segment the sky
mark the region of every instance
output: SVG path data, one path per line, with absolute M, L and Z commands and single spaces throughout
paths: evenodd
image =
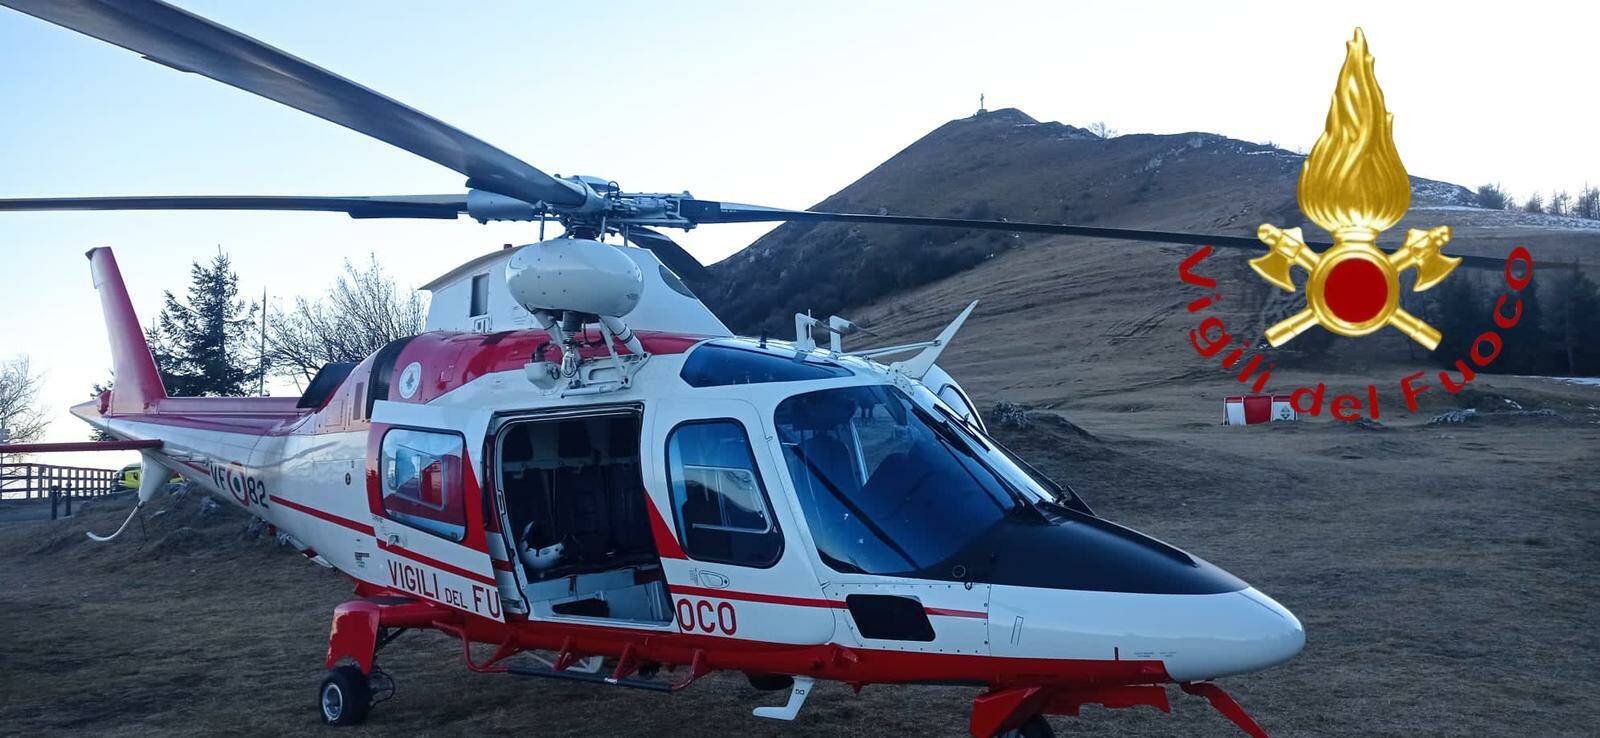
M 972 114 L 984 93 L 990 109 L 1016 106 L 1034 117 L 1082 126 L 1101 120 L 1121 133 L 1209 132 L 1306 151 L 1316 141 L 1352 28 L 1364 26 L 1391 113 L 1398 148 L 1410 173 L 1470 186 L 1499 181 L 1517 197 L 1600 181 L 1600 61 L 1593 50 L 1600 5 L 1545 3 L 1527 11 L 1505 3 L 881 2 L 592 2 L 588 3 L 228 2 L 205 0 L 178 4 L 419 108 L 551 172 L 609 177 L 632 191 L 690 191 L 700 197 L 803 208 L 828 197 L 944 121 Z M 136 55 L 10 10 L 0 13 L 0 197 L 163 194 L 397 194 L 462 192 L 460 175 L 375 140 L 210 80 L 144 61 Z M 471 221 L 355 221 L 337 213 L 0 213 L 0 358 L 26 354 L 45 376 L 44 400 L 57 411 L 48 440 L 83 440 L 88 429 L 65 411 L 110 374 L 104 330 L 83 253 L 94 245 L 114 248 L 142 320 L 156 314 L 163 290 L 183 291 L 190 263 L 224 249 L 232 256 L 245 295 L 267 294 L 274 305 L 326 289 L 343 260 L 376 256 L 402 286 L 418 285 L 487 250 L 538 238 L 530 224 L 479 225 Z M 767 226 L 710 226 L 675 238 L 705 262 L 718 260 L 759 238 Z M 117 467 L 125 455 L 54 459 Z

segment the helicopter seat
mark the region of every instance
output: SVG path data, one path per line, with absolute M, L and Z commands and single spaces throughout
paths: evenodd
M 602 564 L 607 558 L 610 530 L 609 507 L 607 503 L 606 474 L 601 464 L 600 456 L 590 441 L 585 424 L 574 423 L 562 428 L 557 444 L 561 467 L 556 471 L 556 524 L 572 547 L 571 555 L 573 563 L 581 565 Z
M 628 424 L 610 423 L 605 426 L 605 461 L 602 467 L 609 506 L 611 548 L 615 555 L 630 561 L 640 559 L 653 564 L 657 558 L 653 536 L 645 506 L 647 502 L 640 464 L 638 429 Z
M 850 422 L 856 410 L 853 404 L 830 401 L 824 397 L 802 397 L 795 400 L 805 403 L 805 412 L 795 413 L 797 422 L 790 427 L 801 436 L 784 441 L 794 446 L 796 453 L 787 454 L 791 474 L 801 494 L 829 516 L 850 517 L 849 504 L 861 496 L 863 481 L 858 465 L 857 456 L 842 438 L 851 438 Z
M 551 513 L 555 473 L 560 464 L 553 444 L 544 442 L 548 429 L 533 425 L 520 425 L 507 432 L 500 450 L 502 482 L 506 491 L 505 500 L 519 548 L 543 549 L 558 543 Z

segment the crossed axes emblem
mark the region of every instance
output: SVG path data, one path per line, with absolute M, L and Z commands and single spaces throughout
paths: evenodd
M 1376 232 L 1369 229 L 1352 229 L 1336 233 L 1336 245 L 1320 254 L 1304 244 L 1301 228 L 1281 229 L 1265 223 L 1258 230 L 1258 237 L 1270 248 L 1268 253 L 1250 261 L 1251 268 L 1268 282 L 1290 293 L 1297 290 L 1291 278 L 1291 268 L 1297 265 L 1308 272 L 1306 308 L 1267 329 L 1266 336 L 1271 346 L 1280 346 L 1317 323 L 1341 335 L 1354 337 L 1369 334 L 1389 324 L 1432 351 L 1442 339 L 1439 331 L 1399 306 L 1398 275 L 1410 267 L 1418 269 L 1413 291 L 1422 292 L 1441 282 L 1462 260 L 1444 255 L 1439 250 L 1451 239 L 1451 229 L 1444 225 L 1427 230 L 1410 229 L 1402 248 L 1387 254 L 1374 245 Z

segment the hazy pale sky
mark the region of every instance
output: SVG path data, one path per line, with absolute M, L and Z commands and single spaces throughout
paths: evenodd
M 1500 181 L 1517 196 L 1600 181 L 1600 65 L 1594 47 L 1600 12 L 1594 3 L 1332 3 L 680 2 L 207 2 L 180 4 L 446 120 L 552 173 L 603 175 L 631 190 L 690 191 L 703 197 L 806 208 L 846 185 L 929 130 L 975 109 L 980 91 L 990 104 L 1080 126 L 1103 120 L 1122 133 L 1206 131 L 1305 150 L 1316 140 L 1351 29 L 1364 26 L 1394 121 L 1398 148 L 1410 173 L 1468 185 Z M 129 52 L 12 11 L 0 9 L 0 197 L 159 194 L 391 194 L 460 192 L 461 176 L 384 144 L 224 85 L 148 62 Z M 46 400 L 61 411 L 48 438 L 79 441 L 88 431 L 65 412 L 109 373 L 104 331 L 82 252 L 95 245 L 115 248 L 142 320 L 155 315 L 163 289 L 183 290 L 189 263 L 224 247 L 233 257 L 246 295 L 268 289 L 275 301 L 322 291 L 342 261 L 375 252 L 403 285 L 416 285 L 498 244 L 535 240 L 528 224 L 421 221 L 355 221 L 338 214 L 189 213 L 0 214 L 0 246 L 7 261 L 0 296 L 0 357 L 26 353 L 47 376 Z M 765 232 L 760 226 L 722 226 L 684 234 L 679 241 L 707 262 L 726 256 Z

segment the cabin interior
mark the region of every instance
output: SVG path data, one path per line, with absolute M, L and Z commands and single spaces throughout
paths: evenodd
M 651 529 L 639 452 L 641 421 L 638 412 L 628 410 L 581 416 L 512 421 L 499 433 L 499 475 L 517 557 L 528 583 L 526 593 L 535 613 L 661 623 L 672 620 L 671 603 Z

